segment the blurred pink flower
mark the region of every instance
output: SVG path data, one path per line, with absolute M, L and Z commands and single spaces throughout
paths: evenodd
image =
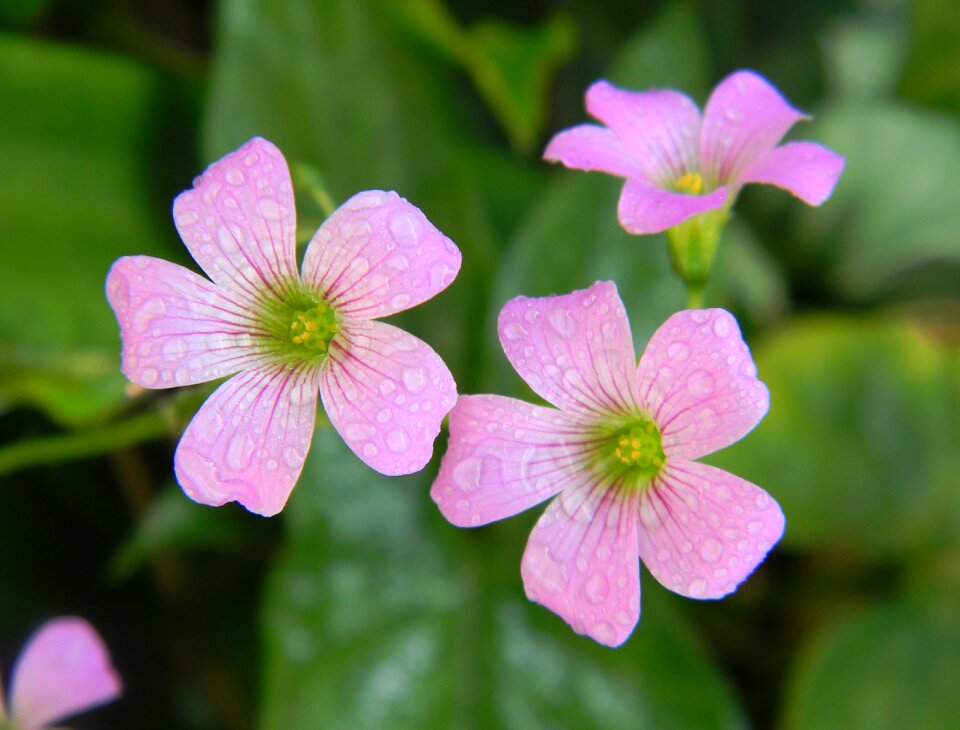
M 97 632 L 84 619 L 68 617 L 53 620 L 40 627 L 28 642 L 14 666 L 10 688 L 10 712 L 8 717 L 4 707 L 2 688 L 0 685 L 0 726 L 9 721 L 16 730 L 41 730 L 66 717 L 112 701 L 121 694 L 121 681 L 112 666 L 108 652 Z
M 543 157 L 571 168 L 603 172 L 626 178 L 618 209 L 620 224 L 634 235 L 662 232 L 695 215 L 729 206 L 745 183 L 768 183 L 785 189 L 812 206 L 820 205 L 830 196 L 844 165 L 844 158 L 817 143 L 800 141 L 776 145 L 795 122 L 808 117 L 791 106 L 767 80 L 752 71 L 737 71 L 721 81 L 711 94 L 702 117 L 696 104 L 683 93 L 666 88 L 640 92 L 622 90 L 603 80 L 595 82 L 586 93 L 586 111 L 607 126 L 583 124 L 558 133 L 549 143 Z
M 173 204 L 174 221 L 185 244 L 212 282 L 181 266 L 149 256 L 124 257 L 115 262 L 107 278 L 107 296 L 121 327 L 123 371 L 134 383 L 152 389 L 200 383 L 236 373 L 213 393 L 187 427 L 175 454 L 175 472 L 187 495 L 199 502 L 218 506 L 234 499 L 253 512 L 269 516 L 281 511 L 302 469 L 314 428 L 318 391 L 330 421 L 349 446 L 368 466 L 391 476 L 419 471 L 429 460 L 442 420 L 456 400 L 456 385 L 448 368 L 426 343 L 396 327 L 372 320 L 410 308 L 432 297 L 452 283 L 462 262 L 459 249 L 430 223 L 420 210 L 393 192 L 369 191 L 354 195 L 325 221 L 307 246 L 301 272 L 297 273 L 294 198 L 288 167 L 280 151 L 265 139 L 256 138 L 213 164 Z
M 522 560 L 521 573 L 528 597 L 557 613 L 577 631 L 613 647 L 625 641 L 639 620 L 639 557 L 658 581 L 673 591 L 693 598 L 718 598 L 731 592 L 755 569 L 782 534 L 785 521 L 778 505 L 764 490 L 722 470 L 692 460 L 738 441 L 764 417 L 770 400 L 733 316 L 721 309 L 687 310 L 673 315 L 657 330 L 637 365 L 627 317 L 613 282 L 600 282 L 588 289 L 546 298 L 517 297 L 506 304 L 499 317 L 499 336 L 507 357 L 526 383 L 556 409 L 493 395 L 461 396 L 450 415 L 450 440 L 431 494 L 446 518 L 459 526 L 475 526 L 506 518 L 558 494 L 537 522 Z

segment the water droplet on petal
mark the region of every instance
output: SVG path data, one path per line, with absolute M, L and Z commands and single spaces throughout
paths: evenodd
M 529 333 L 523 326 L 515 322 L 509 322 L 504 328 L 504 335 L 507 340 L 515 341 L 527 337 Z
M 713 329 L 717 337 L 726 338 L 730 333 L 731 329 L 729 319 L 725 316 L 722 315 L 717 317 L 714 322 Z
M 426 385 L 427 379 L 425 374 L 422 370 L 409 368 L 405 368 L 402 372 L 402 380 L 405 387 L 410 393 L 416 394 L 422 392 Z
M 714 563 L 718 561 L 722 553 L 723 547 L 721 543 L 716 538 L 709 537 L 702 541 L 700 548 L 701 557 L 707 562 Z
M 601 573 L 594 573 L 587 581 L 584 585 L 584 594 L 588 601 L 596 605 L 602 604 L 609 594 L 609 584 L 607 578 Z
M 698 598 L 702 597 L 706 594 L 707 586 L 706 580 L 702 578 L 696 578 L 690 582 L 687 588 L 687 592 L 691 597 Z
M 691 396 L 700 398 L 705 397 L 713 393 L 715 389 L 715 380 L 712 374 L 704 370 L 697 370 L 690 375 L 687 381 L 687 390 Z
M 402 429 L 398 428 L 389 433 L 386 440 L 388 448 L 395 453 L 402 453 L 406 451 L 409 445 L 409 439 L 406 432 Z

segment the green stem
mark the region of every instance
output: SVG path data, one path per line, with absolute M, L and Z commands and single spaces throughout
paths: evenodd
M 703 307 L 704 301 L 705 287 L 688 285 L 687 288 L 687 309 L 698 309 Z
M 0 448 L 0 476 L 29 467 L 77 459 L 101 454 L 171 434 L 171 421 L 160 412 L 150 411 L 117 423 L 97 429 L 22 441 Z
M 291 165 L 294 177 L 310 194 L 318 205 L 325 216 L 329 217 L 337 207 L 328 189 L 322 176 L 315 168 L 303 163 Z

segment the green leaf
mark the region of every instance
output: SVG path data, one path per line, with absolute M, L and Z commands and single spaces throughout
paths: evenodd
M 956 171 L 960 166 L 960 124 L 949 118 L 927 114 L 891 103 L 836 105 L 819 114 L 815 123 L 802 131 L 803 137 L 820 141 L 847 157 L 846 167 L 833 197 L 820 209 L 809 208 L 786 196 L 777 205 L 791 205 L 796 216 L 796 225 L 786 227 L 774 216 L 779 231 L 795 229 L 799 234 L 799 243 L 793 254 L 797 266 L 810 278 L 826 281 L 847 296 L 860 299 L 874 297 L 906 271 L 921 266 L 960 267 L 960 187 L 956 183 Z
M 429 481 L 423 474 L 400 478 L 378 476 L 351 454 L 331 428 L 317 431 L 304 475 L 284 513 L 289 533 L 284 552 L 269 581 L 264 618 L 266 680 L 262 726 L 287 728 L 444 727 L 605 727 L 736 728 L 744 725 L 725 685 L 661 589 L 647 591 L 643 619 L 629 644 L 614 652 L 575 634 L 559 619 L 524 599 L 518 571 L 525 533 L 508 524 L 464 532 L 445 523 L 428 497 Z
M 874 730 L 900 729 L 935 730 L 954 726 L 960 713 L 960 695 L 956 690 L 956 677 L 960 675 L 960 623 L 954 601 L 945 605 L 900 602 L 863 611 L 821 633 L 809 646 L 788 688 L 785 728 L 789 730 L 849 730 L 859 728 Z
M 619 49 L 605 77 L 614 83 L 624 87 L 639 90 L 655 87 L 671 87 L 681 91 L 697 101 L 702 108 L 710 88 L 710 74 L 706 43 L 700 25 L 702 13 L 693 2 L 677 2 L 668 5 L 654 21 L 640 30 Z
M 461 29 L 440 0 L 418 0 L 396 4 L 396 11 L 404 23 L 419 37 L 426 41 L 467 72 L 495 115 L 515 148 L 528 152 L 537 141 L 546 115 L 548 85 L 557 66 L 570 56 L 574 47 L 575 30 L 568 18 L 556 16 L 539 27 L 528 29 L 513 26 L 494 20 L 484 21 L 468 29 Z
M 910 100 L 955 113 L 960 112 L 960 17 L 952 0 L 916 0 L 912 5 L 912 23 L 911 45 L 901 83 L 901 94 Z
M 190 101 L 176 81 L 140 65 L 102 55 L 21 39 L 0 37 L 0 109 L 0 194 L 5 204 L 0 223 L 4 262 L 0 269 L 0 384 L 0 407 L 24 403 L 40 407 L 56 420 L 71 426 L 94 419 L 117 407 L 123 401 L 125 380 L 119 372 L 119 330 L 103 294 L 104 278 L 113 259 L 128 253 L 166 254 L 180 249 L 168 215 L 171 196 L 164 188 L 190 150 L 176 137 Z M 169 128 L 156 127 L 155 111 L 162 105 Z M 164 148 L 163 157 L 151 159 L 146 150 Z
M 156 555 L 175 551 L 179 552 L 207 548 L 223 549 L 241 544 L 248 533 L 244 528 L 247 522 L 239 511 L 231 509 L 217 509 L 201 505 L 189 499 L 177 485 L 172 484 L 156 496 L 139 520 L 133 532 L 119 548 L 111 561 L 110 573 L 120 579 L 129 577 Z
M 830 545 L 860 552 L 902 555 L 936 546 L 957 535 L 956 518 L 960 495 L 956 488 L 956 445 L 960 440 L 960 352 L 917 327 L 901 320 L 821 316 L 795 320 L 753 349 L 761 379 L 771 388 L 771 411 L 752 434 L 711 458 L 714 463 L 764 487 L 779 501 L 788 520 L 784 544 L 810 550 Z

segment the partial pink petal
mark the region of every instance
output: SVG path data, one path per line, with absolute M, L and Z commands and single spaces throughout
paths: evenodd
M 267 140 L 255 137 L 238 149 L 210 165 L 202 175 L 195 179 L 193 188 L 180 194 L 174 202 L 173 211 L 175 224 L 184 242 L 197 262 L 215 283 L 253 299 L 269 292 L 277 296 L 297 280 L 296 259 L 296 224 L 293 191 L 287 164 L 281 152 Z
M 366 191 L 354 196 L 336 210 L 319 229 L 308 246 L 303 263 L 303 279 L 321 291 L 325 299 L 341 312 L 365 319 L 378 318 L 410 308 L 431 298 L 451 284 L 460 269 L 461 255 L 455 244 L 432 225 L 421 211 L 394 192 Z
M 175 456 L 175 470 L 178 481 L 188 496 L 199 503 L 217 506 L 235 500 L 252 512 L 267 516 L 275 515 L 282 510 L 300 474 L 314 429 L 319 377 L 315 370 L 296 370 L 278 366 L 272 368 L 245 371 L 224 383 L 212 394 L 193 418 L 180 440 Z
M 685 95 L 675 90 L 663 89 L 640 92 L 622 90 L 605 81 L 598 81 L 591 85 L 586 94 L 586 104 L 588 112 L 609 127 L 632 153 L 652 184 L 667 188 L 686 172 L 698 170 L 698 142 L 700 130 L 700 113 L 695 103 Z
M 719 598 L 730 593 L 755 570 L 783 534 L 784 517 L 777 503 L 761 488 L 718 468 L 680 459 L 669 459 L 664 468 L 640 497 L 639 551 L 643 562 L 658 581 L 671 590 L 691 598 Z
M 163 388 L 200 383 L 231 374 L 263 359 L 258 353 L 256 320 L 247 305 L 202 277 L 179 265 L 148 256 L 121 257 L 112 266 L 107 278 L 106 293 L 121 328 L 123 373 L 132 381 L 147 388 Z
M 322 372 L 320 391 L 324 407 L 333 425 L 349 447 L 366 463 L 379 472 L 390 476 L 413 473 L 422 469 L 430 459 L 442 421 L 457 400 L 456 385 L 450 372 L 439 356 L 423 341 L 396 327 L 375 321 L 354 321 L 345 323 L 331 345 L 330 356 Z
M 622 177 L 646 176 L 644 169 L 636 160 L 633 152 L 627 149 L 616 134 L 607 128 L 590 124 L 583 124 L 560 132 L 551 139 L 543 155 L 545 160 L 559 162 L 569 168 L 603 172 Z
M 511 516 L 545 500 L 562 490 L 587 480 L 583 470 L 584 430 L 581 420 L 555 409 L 533 405 L 519 400 L 492 395 L 460 396 L 449 416 L 450 439 L 430 494 L 446 518 L 454 524 L 465 527 L 485 524 Z
M 658 188 L 636 179 L 626 181 L 619 201 L 618 216 L 621 226 L 630 233 L 639 235 L 658 233 L 677 225 L 697 214 L 722 207 L 727 198 L 727 190 L 723 187 L 718 188 L 705 195 L 688 195 Z
M 521 573 L 528 598 L 543 605 L 568 622 L 577 633 L 584 634 L 607 646 L 618 646 L 627 639 L 639 619 L 640 597 L 637 525 L 637 491 L 607 484 L 586 483 L 564 491 L 549 505 L 532 532 L 522 560 Z
M 32 637 L 19 657 L 12 676 L 10 700 L 11 721 L 20 730 L 37 730 L 63 718 L 108 702 L 118 697 L 121 691 L 121 681 L 111 664 L 109 653 L 101 638 L 90 624 L 79 618 L 60 618 L 44 624 Z
M 741 183 L 768 183 L 787 190 L 808 204 L 818 206 L 829 198 L 844 167 L 845 161 L 843 157 L 818 144 L 810 142 L 793 142 L 770 150 L 746 167 L 741 176 Z
M 635 352 L 624 307 L 613 282 L 598 282 L 589 288 L 564 295 L 537 298 L 517 297 L 508 302 L 501 311 L 498 323 L 499 337 L 505 353 L 513 366 L 534 391 L 557 407 L 572 413 L 589 414 L 617 412 L 633 409 L 637 402 L 634 375 Z
M 661 432 L 663 449 L 667 457 L 697 458 L 734 443 L 755 427 L 767 412 L 769 405 L 769 393 L 765 385 L 757 379 L 756 367 L 734 317 L 723 309 L 684 310 L 673 315 L 656 331 L 641 358 L 638 370 L 639 393 L 644 409 L 651 414 Z
M 750 71 L 738 71 L 725 78 L 712 92 L 705 109 L 701 137 L 701 168 L 708 184 L 739 184 L 742 171 L 752 162 L 773 148 L 794 123 L 807 116 L 790 105 L 774 87 L 760 75 Z

